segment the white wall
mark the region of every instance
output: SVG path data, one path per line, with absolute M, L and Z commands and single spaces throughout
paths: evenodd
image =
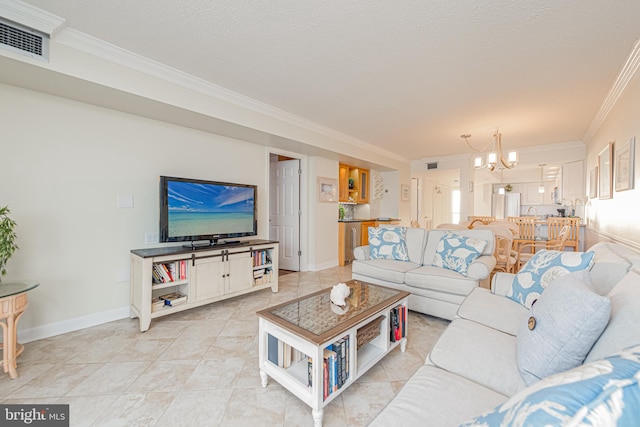
M 318 177 L 335 179 L 337 186 L 339 165 L 337 161 L 316 157 L 310 157 L 308 162 L 310 179 L 307 191 L 309 198 L 308 206 L 309 232 L 310 240 L 307 245 L 309 249 L 309 270 L 315 271 L 337 266 L 338 262 L 337 252 L 338 244 L 338 202 L 319 202 L 319 194 Z
M 51 334 L 127 316 L 129 301 L 129 253 L 131 249 L 144 248 L 144 232 L 158 232 L 158 175 L 165 175 L 227 181 L 258 185 L 259 238 L 268 238 L 267 151 L 261 146 L 22 89 L 0 84 L 0 102 L 2 161 L 0 168 L 0 205 L 9 205 L 17 224 L 19 250 L 8 263 L 8 275 L 2 280 L 32 279 L 40 282 L 40 286 L 29 293 L 30 305 L 19 324 L 23 341 Z M 117 195 L 134 196 L 134 209 L 116 208 Z
M 589 173 L 596 165 L 599 152 L 605 147 L 608 142 L 614 141 L 614 153 L 616 147 L 635 136 L 636 140 L 635 161 L 635 189 L 619 192 L 613 191 L 612 199 L 590 199 L 585 207 L 589 227 L 595 234 L 587 244 L 592 243 L 596 240 L 606 240 L 610 239 L 626 243 L 640 249 L 640 223 L 638 219 L 638 206 L 640 199 L 640 181 L 638 180 L 640 167 L 640 124 L 638 118 L 640 114 L 640 77 L 637 71 L 602 124 L 591 140 L 587 142 L 586 182 L 588 182 Z

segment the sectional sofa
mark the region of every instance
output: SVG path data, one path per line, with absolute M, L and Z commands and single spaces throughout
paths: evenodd
M 483 281 L 488 279 L 495 265 L 494 249 L 495 239 L 492 231 L 487 229 L 467 230 L 452 230 L 456 235 L 481 241 L 486 243 L 478 257 L 469 263 L 463 273 L 455 269 L 460 265 L 456 264 L 450 268 L 434 265 L 434 261 L 442 246 L 443 239 L 447 234 L 448 230 L 427 230 L 422 228 L 386 227 L 371 228 L 370 232 L 376 233 L 382 230 L 401 230 L 405 237 L 396 237 L 396 244 L 404 238 L 406 249 L 398 251 L 390 250 L 385 253 L 384 258 L 372 259 L 372 241 L 370 233 L 370 245 L 355 248 L 352 266 L 352 278 L 367 282 L 410 292 L 409 305 L 412 310 L 450 320 L 454 318 L 458 308 L 466 296 Z M 396 259 L 404 256 L 404 260 Z
M 401 420 L 402 425 L 442 426 L 545 425 L 637 425 L 640 413 L 640 254 L 624 246 L 613 243 L 598 243 L 589 250 L 594 255 L 587 270 L 559 275 L 550 281 L 529 309 L 514 294 L 514 279 L 523 279 L 507 272 L 494 275 L 491 290 L 475 287 L 458 309 L 456 316 L 439 339 L 425 361 L 395 397 L 370 425 L 376 427 L 395 425 Z

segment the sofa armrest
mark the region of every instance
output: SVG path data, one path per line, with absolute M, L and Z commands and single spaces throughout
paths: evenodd
M 511 285 L 515 276 L 513 273 L 497 272 L 493 277 L 491 286 L 491 290 L 494 294 L 503 296 L 507 296 L 507 294 L 511 288 Z
M 370 259 L 370 252 L 369 247 L 370 246 L 366 245 L 365 246 L 361 246 L 357 247 L 353 250 L 354 256 L 355 259 L 360 260 L 366 260 Z
M 467 270 L 467 277 L 475 279 L 482 280 L 488 278 L 496 263 L 496 258 L 492 255 L 482 255 L 475 259 L 469 266 Z

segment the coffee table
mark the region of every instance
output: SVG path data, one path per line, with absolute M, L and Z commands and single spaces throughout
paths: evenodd
M 268 386 L 268 376 L 275 380 L 312 408 L 314 427 L 322 426 L 323 408 L 398 345 L 405 351 L 407 339 L 408 292 L 401 291 L 356 280 L 346 282 L 351 291 L 345 307 L 335 306 L 330 300 L 331 287 L 257 312 L 259 319 L 259 364 L 262 387 Z

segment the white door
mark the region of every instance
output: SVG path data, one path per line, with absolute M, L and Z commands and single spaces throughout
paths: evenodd
M 299 199 L 300 181 L 299 171 L 300 167 L 300 160 L 288 160 L 271 162 L 270 171 L 270 239 L 279 241 L 279 269 L 299 271 L 300 261 L 299 253 L 300 245 L 299 237 L 300 233 Z

